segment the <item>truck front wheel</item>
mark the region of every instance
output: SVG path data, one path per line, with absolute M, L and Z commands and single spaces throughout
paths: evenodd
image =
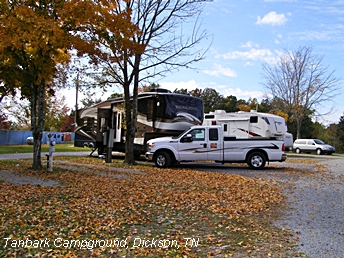
M 247 163 L 251 169 L 263 169 L 265 165 L 266 161 L 265 155 L 263 153 L 257 152 L 253 152 L 248 156 Z
M 161 168 L 165 168 L 170 166 L 171 164 L 171 158 L 170 154 L 164 151 L 161 151 L 157 153 L 155 157 L 155 163 L 157 167 Z

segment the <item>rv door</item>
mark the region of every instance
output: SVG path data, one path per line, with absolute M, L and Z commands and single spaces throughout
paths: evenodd
M 110 125 L 111 119 L 111 109 L 99 108 L 98 107 L 97 116 L 97 136 L 96 138 L 97 142 L 103 142 L 103 133 L 107 132 L 111 127 L 111 123 Z

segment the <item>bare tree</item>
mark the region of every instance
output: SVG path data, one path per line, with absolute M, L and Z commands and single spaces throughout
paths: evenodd
M 131 164 L 135 163 L 134 159 L 133 144 L 135 132 L 137 116 L 137 100 L 139 85 L 148 85 L 150 79 L 162 76 L 166 73 L 182 67 L 189 67 L 190 64 L 202 60 L 206 51 L 201 49 L 196 48 L 200 42 L 208 37 L 205 31 L 200 31 L 200 25 L 197 19 L 202 9 L 202 3 L 212 1 L 210 0 L 171 0 L 167 1 L 147 0 L 134 0 L 122 1 L 116 0 L 117 5 L 112 11 L 117 14 L 126 13 L 130 10 L 131 20 L 137 27 L 138 32 L 128 40 L 138 45 L 130 50 L 125 47 L 119 49 L 113 47 L 113 40 L 123 40 L 112 37 L 111 27 L 109 25 L 106 30 L 100 33 L 95 29 L 97 40 L 101 41 L 101 45 L 106 55 L 97 57 L 96 63 L 102 63 L 104 74 L 100 77 L 103 83 L 123 85 L 125 103 L 126 131 L 126 156 L 124 162 Z M 190 26 L 186 21 L 193 20 L 192 29 L 188 28 L 183 32 L 183 26 Z M 104 21 L 106 25 L 112 23 Z M 104 78 L 108 78 L 107 82 Z
M 275 100 L 274 103 L 278 103 L 279 109 L 288 114 L 289 118 L 296 121 L 297 129 L 297 138 L 301 138 L 301 125 L 304 117 L 312 113 L 316 116 L 322 116 L 326 113 L 319 112 L 319 108 L 325 103 L 333 101 L 333 97 L 336 95 L 339 88 L 339 80 L 334 75 L 334 71 L 328 71 L 328 67 L 322 66 L 323 56 L 316 55 L 312 53 L 312 47 L 302 46 L 295 52 L 286 50 L 279 58 L 279 60 L 275 66 L 263 65 L 264 76 L 265 80 L 265 94 Z M 326 114 L 332 113 L 333 109 L 333 105 L 332 107 Z

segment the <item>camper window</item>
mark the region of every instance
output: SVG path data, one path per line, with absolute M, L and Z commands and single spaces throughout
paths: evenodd
M 258 123 L 258 116 L 251 116 L 250 119 L 250 123 Z

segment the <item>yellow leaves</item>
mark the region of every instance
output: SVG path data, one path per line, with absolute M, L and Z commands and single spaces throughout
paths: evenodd
M 185 169 L 169 169 L 163 170 L 150 166 L 135 166 L 134 169 L 141 173 L 127 172 L 124 167 L 116 172 L 114 167 L 101 165 L 101 161 L 87 158 L 78 158 L 77 163 L 71 163 L 69 168 L 62 169 L 55 165 L 56 173 L 46 173 L 22 169 L 22 173 L 60 182 L 61 187 L 15 186 L 1 181 L 0 204 L 0 217 L 5 217 L 0 238 L 8 237 L 10 233 L 19 238 L 23 236 L 34 238 L 64 239 L 68 240 L 77 239 L 97 240 L 102 239 L 115 239 L 132 241 L 136 237 L 147 240 L 158 239 L 176 240 L 180 244 L 180 249 L 139 247 L 126 249 L 120 248 L 97 248 L 91 250 L 52 248 L 40 250 L 41 254 L 80 256 L 119 254 L 138 256 L 148 255 L 153 256 L 165 255 L 177 257 L 197 257 L 206 252 L 217 254 L 227 250 L 223 246 L 232 246 L 230 234 L 235 234 L 243 239 L 235 240 L 241 248 L 248 248 L 248 237 L 255 228 L 254 222 L 250 221 L 245 225 L 233 225 L 233 221 L 270 208 L 282 201 L 282 197 L 276 188 L 265 182 L 233 175 L 209 172 L 201 172 Z M 199 249 L 183 246 L 184 237 L 200 237 Z M 95 167 L 82 166 L 89 163 Z M 114 177 L 114 175 L 126 175 L 121 177 Z M 7 167 L 6 169 L 19 169 Z M 213 251 L 214 246 L 217 251 Z

